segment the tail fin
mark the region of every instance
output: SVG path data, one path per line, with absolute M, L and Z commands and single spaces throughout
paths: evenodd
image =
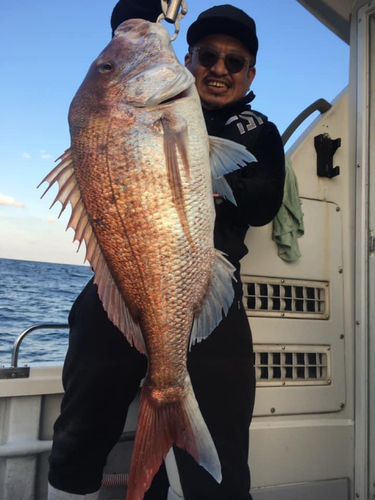
M 188 451 L 195 459 L 201 465 L 219 482 L 221 482 L 221 468 L 219 458 L 215 446 L 199 409 L 192 387 L 190 379 L 188 377 L 186 396 L 183 400 L 158 406 L 153 402 L 146 386 L 142 391 L 136 437 L 133 452 L 126 500 L 142 500 L 161 464 L 173 444 Z

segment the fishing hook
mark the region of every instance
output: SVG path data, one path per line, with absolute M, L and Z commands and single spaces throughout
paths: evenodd
M 187 5 L 185 0 L 161 0 L 161 4 L 162 12 L 158 17 L 157 22 L 160 22 L 164 20 L 167 22 L 175 25 L 175 31 L 170 41 L 174 41 L 177 37 L 180 30 L 180 20 L 188 13 Z

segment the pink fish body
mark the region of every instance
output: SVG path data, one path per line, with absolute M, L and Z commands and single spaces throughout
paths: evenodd
M 62 155 L 60 164 L 44 179 L 50 183 L 59 182 L 59 192 L 56 198 L 65 207 L 71 202 L 72 212 L 68 226 L 75 230 L 75 239 L 86 244 L 86 258 L 94 270 L 99 295 L 110 320 L 122 331 L 130 343 L 148 357 L 148 371 L 143 387 L 126 500 L 141 500 L 170 448 L 175 444 L 185 449 L 220 482 L 221 470 L 218 455 L 195 398 L 186 365 L 188 345 L 206 338 L 217 325 L 233 300 L 233 267 L 213 245 L 214 214 L 212 174 L 218 178 L 247 161 L 254 161 L 243 147 L 217 138 L 208 139 L 193 76 L 176 59 L 170 44 L 168 31 L 160 25 L 140 20 L 131 20 L 121 24 L 110 43 L 94 62 L 72 102 L 69 115 L 72 147 Z M 218 185 L 230 191 L 221 178 Z

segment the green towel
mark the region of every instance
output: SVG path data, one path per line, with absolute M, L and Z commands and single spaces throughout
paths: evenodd
M 301 209 L 301 205 L 298 192 L 298 185 L 296 176 L 293 169 L 289 158 L 285 156 L 286 175 L 285 180 L 283 201 L 280 209 L 273 221 L 273 233 L 272 237 L 278 246 L 278 253 L 279 257 L 288 262 L 295 262 L 301 255 L 298 242 L 298 238 L 304 234 L 303 214 Z

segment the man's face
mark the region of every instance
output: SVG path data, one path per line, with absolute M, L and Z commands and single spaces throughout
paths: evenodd
M 209 68 L 202 66 L 199 61 L 199 55 L 197 50 L 191 54 L 185 55 L 185 66 L 189 69 L 196 79 L 196 86 L 201 99 L 202 106 L 207 109 L 216 109 L 228 104 L 235 102 L 243 97 L 247 93 L 252 82 L 255 76 L 255 68 L 248 67 L 252 64 L 253 58 L 244 45 L 238 40 L 231 36 L 223 34 L 213 34 L 202 38 L 194 47 L 205 47 L 213 49 L 221 55 L 216 64 Z M 224 54 L 238 54 L 248 59 L 241 71 L 236 73 L 231 73 L 226 67 L 224 63 Z

